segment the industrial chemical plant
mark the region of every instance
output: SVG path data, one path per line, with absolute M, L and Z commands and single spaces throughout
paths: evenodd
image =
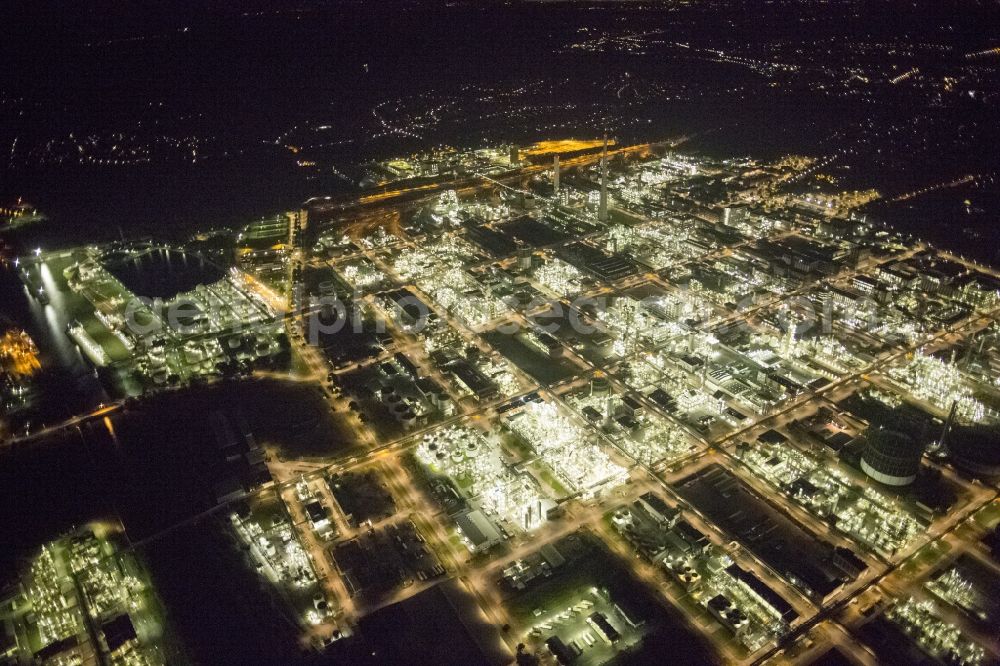
M 388 663 L 411 650 L 424 662 L 581 664 L 669 662 L 668 650 L 682 663 L 907 663 L 925 660 L 977 666 L 1000 660 L 998 525 L 1000 521 L 1000 272 L 891 230 L 859 209 L 879 192 L 821 193 L 812 187 L 813 159 L 719 159 L 683 153 L 668 142 L 630 146 L 601 138 L 471 150 L 440 149 L 369 165 L 375 188 L 358 197 L 312 199 L 300 210 L 169 245 L 150 240 L 39 251 L 18 258 L 16 269 L 27 296 L 73 359 L 95 377 L 103 394 L 91 413 L 12 427 L 12 449 L 67 430 L 94 456 L 111 456 L 126 472 L 111 475 L 112 502 L 127 533 L 140 530 L 121 474 L 157 475 L 132 458 L 157 436 L 151 422 L 207 436 L 169 434 L 167 480 L 187 454 L 203 462 L 184 477 L 185 501 L 169 509 L 176 521 L 149 528 L 136 552 L 154 552 L 152 580 L 121 534 L 87 528 L 41 546 L 1 610 L 4 657 L 13 662 L 163 664 L 191 630 L 172 581 L 156 596 L 156 548 L 181 533 L 198 543 L 192 566 L 207 552 L 222 558 L 252 606 L 293 636 L 293 652 L 338 663 Z M 16 330 L 0 339 L 4 401 L 35 394 L 30 378 L 51 360 Z

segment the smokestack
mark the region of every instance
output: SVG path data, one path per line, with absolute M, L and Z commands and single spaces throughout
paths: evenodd
M 557 153 L 553 158 L 553 191 L 556 196 L 559 192 L 560 186 L 560 161 L 559 156 Z
M 952 402 L 952 405 L 948 417 L 943 427 L 941 435 L 938 444 L 938 448 L 943 449 L 946 447 L 947 437 L 952 427 L 957 409 L 957 400 Z
M 607 169 L 607 138 L 605 134 L 602 157 L 600 164 L 601 176 L 600 195 L 600 199 L 598 217 L 599 221 L 604 222 L 608 220 L 608 214 Z

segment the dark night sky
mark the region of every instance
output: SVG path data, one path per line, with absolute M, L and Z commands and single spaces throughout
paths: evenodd
M 469 145 L 590 134 L 602 126 L 625 140 L 713 131 L 690 148 L 767 157 L 794 152 L 822 155 L 844 144 L 861 147 L 855 163 L 841 174 L 857 187 L 877 186 L 900 192 L 968 172 L 994 172 L 1000 58 L 968 60 L 964 54 L 997 45 L 1000 11 L 995 3 L 645 2 L 327 2 L 304 0 L 300 2 L 20 3 L 0 17 L 10 36 L 0 46 L 4 67 L 0 77 L 0 197 L 26 196 L 56 220 L 46 232 L 51 238 L 116 235 L 118 226 L 136 233 L 185 231 L 285 209 L 310 196 L 352 189 L 328 167 L 358 180 L 357 162 L 444 143 Z M 924 215 L 947 216 L 957 223 L 992 224 L 962 217 L 965 194 Z M 914 66 L 921 74 L 899 86 L 889 81 Z M 309 148 L 297 157 L 281 146 L 288 143 Z M 301 169 L 295 159 L 315 160 L 317 169 Z M 996 193 L 976 192 L 987 203 Z M 122 159 L 126 166 L 95 163 Z

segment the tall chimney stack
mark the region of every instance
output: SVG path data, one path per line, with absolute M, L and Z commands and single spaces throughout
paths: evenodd
M 958 400 L 952 402 L 952 405 L 948 417 L 944 424 L 938 443 L 939 449 L 947 450 L 947 439 L 954 422 L 957 410 Z
M 607 138 L 605 134 L 602 157 L 600 164 L 601 178 L 599 208 L 598 217 L 599 221 L 606 222 L 608 219 L 608 203 L 607 180 L 608 176 L 607 163 Z

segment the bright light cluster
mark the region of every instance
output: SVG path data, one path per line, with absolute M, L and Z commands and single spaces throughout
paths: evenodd
M 536 269 L 533 276 L 535 281 L 550 292 L 560 297 L 576 294 L 582 291 L 582 281 L 584 277 L 583 273 L 573 266 L 557 258 L 555 258 Z
M 846 348 L 841 342 L 831 335 L 823 335 L 792 341 L 790 353 L 792 357 L 810 360 L 827 367 L 837 373 L 846 374 L 864 367 L 865 363 Z M 778 349 L 780 345 L 776 343 L 776 339 L 772 339 L 774 349 Z
M 102 551 L 100 542 L 94 538 L 86 538 L 72 543 L 69 554 L 70 566 L 87 600 L 89 609 L 95 616 L 104 616 L 114 609 L 127 604 L 130 592 L 135 592 L 141 589 L 141 584 L 130 576 L 124 576 L 113 559 L 107 557 Z
M 362 258 L 350 263 L 346 263 L 337 269 L 348 284 L 357 291 L 368 292 L 378 290 L 387 284 L 387 278 L 368 258 Z
M 940 618 L 933 603 L 926 601 L 920 601 L 910 598 L 896 605 L 886 615 L 897 624 L 926 650 L 939 657 L 962 666 L 975 666 L 981 663 L 986 656 L 983 648 L 966 638 L 958 627 Z
M 729 556 L 721 553 L 710 557 L 703 555 L 692 556 L 690 552 L 679 551 L 675 546 L 677 542 L 666 538 L 667 531 L 664 525 L 653 520 L 647 512 L 635 505 L 625 505 L 612 515 L 612 524 L 632 545 L 636 550 L 649 556 L 684 586 L 698 591 L 698 598 L 703 603 L 722 593 L 735 607 L 745 615 L 743 629 L 737 633 L 737 639 L 751 651 L 755 651 L 768 641 L 785 633 L 787 626 L 778 612 L 749 587 L 731 575 L 726 568 L 733 563 Z M 708 563 L 715 558 L 715 567 Z
M 837 511 L 838 519 L 836 525 L 838 529 L 870 545 L 883 554 L 892 554 L 910 544 L 916 536 L 923 532 L 923 526 L 886 496 L 871 488 L 865 488 L 861 497 Z
M 652 411 L 643 411 L 644 413 L 631 415 L 635 422 L 635 427 L 626 427 L 609 418 L 602 422 L 603 428 L 610 438 L 632 458 L 647 466 L 663 461 L 671 462 L 694 450 L 694 444 L 676 424 Z M 567 396 L 567 402 L 582 414 L 584 409 L 589 407 L 606 417 L 610 411 L 612 417 L 623 412 L 623 403 L 621 397 L 617 395 L 604 396 L 592 395 L 588 392 L 578 392 Z
M 888 340 L 901 340 L 913 345 L 926 335 L 927 329 L 918 321 L 907 316 L 896 308 L 890 307 L 888 308 L 875 308 L 873 313 L 866 316 L 865 321 L 859 322 L 861 330 L 867 330 Z
M 497 385 L 500 396 L 511 397 L 523 391 L 522 384 L 517 377 L 511 364 L 502 357 L 494 356 L 481 356 L 472 363 Z
M 605 246 L 606 251 L 628 253 L 655 270 L 659 270 L 696 257 L 699 253 L 684 241 L 688 238 L 687 228 L 676 219 L 671 218 L 665 222 L 660 221 L 633 226 L 615 225 L 608 230 Z
M 787 446 L 759 443 L 752 446 L 745 445 L 738 449 L 738 454 L 743 462 L 760 477 L 820 518 L 834 517 L 837 529 L 888 556 L 912 543 L 913 539 L 922 532 L 922 525 L 911 515 L 886 496 L 870 488 L 862 489 L 837 470 L 828 468 L 824 462 Z
M 688 329 L 679 321 L 692 316 L 696 316 L 696 305 L 688 299 L 681 296 L 666 294 L 643 301 L 628 297 L 617 298 L 605 309 L 598 312 L 598 319 L 617 334 L 612 350 L 619 356 L 626 355 L 636 350 L 640 342 L 655 345 L 670 337 L 682 334 Z
M 42 549 L 40 556 L 32 563 L 29 582 L 26 586 L 27 598 L 31 603 L 36 615 L 40 644 L 47 645 L 76 634 L 82 627 L 83 618 L 78 607 L 69 603 L 61 591 L 61 577 L 58 571 L 53 549 L 47 546 Z
M 504 397 L 511 397 L 522 392 L 525 388 L 515 372 L 514 367 L 504 357 L 494 354 L 481 354 L 473 358 L 466 359 L 471 364 L 494 382 L 500 395 Z M 428 326 L 422 333 L 421 339 L 424 350 L 429 354 L 440 350 L 450 351 L 462 349 L 466 342 L 457 331 L 445 322 L 439 321 L 437 325 Z
M 455 235 L 446 235 L 436 242 L 428 244 L 399 255 L 393 263 L 393 270 L 406 280 L 411 280 L 437 303 L 462 322 L 473 328 L 480 327 L 508 312 L 508 308 L 501 299 L 482 289 L 478 282 L 465 269 L 466 262 L 476 255 L 475 249 L 466 241 Z
M 676 400 L 678 411 L 690 415 L 701 413 L 719 415 L 725 410 L 726 406 L 723 400 L 699 388 L 692 388 L 688 374 L 678 366 L 674 357 L 665 350 L 646 354 L 630 362 L 627 369 L 620 373 L 625 384 L 631 389 L 645 393 L 654 388 L 663 389 Z
M 543 500 L 536 485 L 529 475 L 515 472 L 503 459 L 500 447 L 494 438 L 487 438 L 475 429 L 465 426 L 450 426 L 425 435 L 416 450 L 417 459 L 425 465 L 452 478 L 485 512 L 522 529 L 534 529 L 542 520 L 541 504 Z
M 307 554 L 295 536 L 291 525 L 286 520 L 276 525 L 271 530 L 265 531 L 257 521 L 251 519 L 243 520 L 235 514 L 231 514 L 230 519 L 240 537 L 251 549 L 252 554 L 265 565 L 275 578 L 301 588 L 307 587 L 315 582 L 315 576 Z
M 104 541 L 88 530 L 58 540 L 43 547 L 40 554 L 33 562 L 23 585 L 30 613 L 37 628 L 37 645 L 43 648 L 73 636 L 88 636 L 87 625 L 96 626 L 122 614 L 128 614 L 136 626 L 155 623 L 144 600 L 145 585 L 130 572 L 132 568 Z M 159 647 L 141 636 L 139 640 L 127 641 L 107 656 L 108 663 L 141 666 L 157 666 L 164 663 Z M 67 647 L 47 661 L 53 663 L 77 663 L 78 654 L 91 650 L 102 651 L 101 646 L 84 638 L 78 647 Z
M 975 398 L 971 389 L 961 372 L 957 368 L 934 357 L 917 352 L 909 363 L 888 369 L 888 373 L 891 378 L 904 385 L 916 397 L 930 403 L 940 410 L 948 413 L 952 404 L 957 402 L 957 416 L 964 421 L 978 423 L 995 416 L 991 413 L 988 414 L 986 406 Z
M 559 411 L 555 404 L 540 402 L 530 402 L 522 410 L 506 420 L 509 428 L 537 453 L 542 460 L 574 491 L 593 491 L 598 486 L 622 483 L 627 479 L 627 471 L 617 464 L 570 419 Z
M 924 587 L 945 601 L 977 617 L 982 622 L 988 621 L 989 617 L 983 609 L 989 602 L 972 583 L 961 576 L 957 567 L 953 567 L 934 579 L 927 582 Z

